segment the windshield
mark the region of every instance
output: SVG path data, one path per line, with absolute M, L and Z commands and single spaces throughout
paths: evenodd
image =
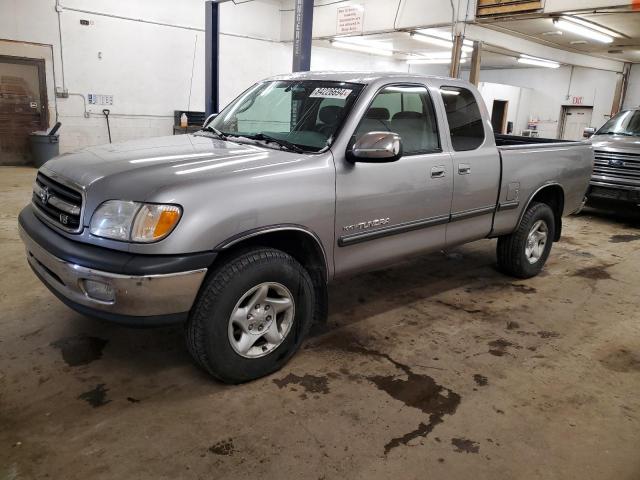
M 630 136 L 640 136 L 640 110 L 629 110 L 621 112 L 610 120 L 595 134 L 598 135 L 612 134 Z
M 340 82 L 301 80 L 287 80 L 258 83 L 242 94 L 221 112 L 207 127 L 217 133 L 229 136 L 238 136 L 279 143 L 281 147 L 287 147 L 313 151 L 321 150 L 330 144 L 363 87 L 359 84 Z

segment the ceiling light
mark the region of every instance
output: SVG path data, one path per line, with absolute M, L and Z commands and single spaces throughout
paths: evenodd
M 453 36 L 452 31 L 446 31 L 425 29 L 424 29 L 414 31 L 419 34 L 424 35 L 430 36 L 445 40 L 452 42 Z M 464 39 L 463 42 L 464 45 L 473 46 L 473 42 L 470 40 Z
M 451 58 L 446 59 L 444 58 L 415 58 L 407 60 L 407 64 L 413 64 L 417 65 L 424 64 L 451 64 Z M 461 59 L 460 62 L 462 64 L 466 63 L 466 59 Z
M 335 37 L 334 40 L 340 42 L 353 44 L 362 45 L 370 47 L 392 50 L 392 42 L 390 41 L 372 40 L 368 37 L 366 38 L 362 36 L 348 36 L 344 37 Z
M 562 16 L 561 19 L 578 24 L 590 29 L 595 30 L 605 35 L 613 37 L 619 37 L 620 35 L 616 32 L 589 21 L 584 20 L 578 17 L 572 16 Z
M 449 48 L 449 49 L 453 47 L 453 43 L 450 41 L 437 38 L 420 33 L 416 32 L 412 32 L 411 37 L 422 42 L 427 43 L 445 48 Z
M 411 54 L 410 57 L 414 59 L 451 59 L 452 53 L 451 51 L 443 51 L 431 52 L 426 51 L 416 54 Z M 465 58 L 468 56 L 466 52 L 461 53 L 461 58 Z
M 530 55 L 521 54 L 517 60 L 519 63 L 548 68 L 553 68 L 555 69 L 560 67 L 560 63 L 540 58 L 529 56 Z
M 612 37 L 588 27 L 562 19 L 555 19 L 554 22 L 555 26 L 560 29 L 596 41 L 603 43 L 613 43 L 613 37 Z
M 345 49 L 354 51 L 376 55 L 385 56 L 393 56 L 394 54 L 393 50 L 386 49 L 368 45 L 352 43 L 341 41 L 331 41 L 331 45 L 337 48 Z

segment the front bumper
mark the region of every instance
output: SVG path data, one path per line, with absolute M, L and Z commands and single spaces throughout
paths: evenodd
M 616 201 L 636 204 L 640 204 L 640 188 L 636 187 L 602 182 L 592 180 L 587 195 L 590 198 L 597 199 L 612 200 Z
M 158 272 L 151 257 L 118 252 L 69 240 L 59 235 L 34 217 L 29 206 L 20 215 L 19 232 L 26 249 L 29 265 L 44 284 L 67 305 L 84 314 L 131 325 L 154 325 L 180 322 L 186 319 L 212 260 L 216 255 L 212 252 L 198 255 L 195 259 L 190 256 L 181 256 L 169 259 L 161 255 L 155 265 L 169 269 L 168 273 Z M 96 298 L 88 290 L 86 281 L 98 282 L 107 286 L 110 294 L 108 300 Z M 196 266 L 199 262 L 201 267 L 182 271 L 171 271 L 180 265 Z M 112 263 L 112 268 L 105 270 L 95 268 L 95 262 L 107 266 L 108 261 Z M 74 258 L 69 258 L 64 252 L 70 249 L 74 252 Z M 51 252 L 63 253 L 62 258 Z M 154 271 L 150 274 L 140 274 L 140 272 Z M 139 257 L 147 257 L 140 261 Z M 91 261 L 95 256 L 96 262 Z

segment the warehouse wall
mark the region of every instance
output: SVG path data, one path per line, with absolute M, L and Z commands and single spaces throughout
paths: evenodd
M 593 106 L 593 127 L 599 127 L 608 120 L 612 106 L 617 76 L 615 72 L 577 67 L 566 67 L 562 67 L 556 70 L 543 68 L 482 70 L 481 75 L 481 81 L 528 88 L 532 90 L 530 103 L 526 108 L 529 113 L 529 120 L 537 122 L 541 136 L 552 138 L 558 136 L 562 105 L 571 105 L 571 96 L 583 97 L 583 106 Z
M 625 98 L 624 107 L 636 107 L 640 106 L 640 64 L 634 64 L 631 69 L 629 82 L 628 84 L 627 93 Z
M 47 84 L 51 123 L 55 122 L 56 113 L 63 125 L 61 132 L 61 151 L 109 141 L 102 109 L 109 107 L 113 141 L 121 141 L 133 138 L 172 134 L 173 111 L 183 109 L 204 110 L 204 2 L 200 0 L 182 0 L 178 9 L 174 0 L 157 0 L 153 2 L 122 0 L 96 3 L 90 0 L 62 0 L 63 10 L 60 16 L 61 36 L 58 30 L 58 19 L 55 0 L 0 0 L 0 54 L 44 58 L 47 65 Z M 221 15 L 221 95 L 223 104 L 256 80 L 289 69 L 291 47 L 280 43 L 280 3 L 274 0 L 257 0 L 249 6 L 223 4 Z M 84 104 L 88 93 L 113 95 L 113 106 L 87 106 L 87 119 Z M 54 85 L 75 94 L 67 98 L 55 98 Z M 246 62 L 245 51 L 261 61 Z M 80 25 L 80 19 L 90 20 L 90 26 Z M 97 10 L 103 15 L 87 12 Z M 134 21 L 143 17 L 147 22 Z
M 492 112 L 494 100 L 508 101 L 507 114 L 507 122 L 513 122 L 514 128 L 512 134 L 519 134 L 527 127 L 532 90 L 531 89 L 487 82 L 481 82 L 478 88 L 487 106 L 490 116 Z
M 86 146 L 109 142 L 103 110 L 109 107 L 113 142 L 137 138 L 172 134 L 173 110 L 204 110 L 204 2 L 200 0 L 184 0 L 176 10 L 174 0 L 157 0 L 151 4 L 143 1 L 115 0 L 98 4 L 90 0 L 62 0 L 59 31 L 55 0 L 0 0 L 0 54 L 45 59 L 51 125 L 58 119 L 62 122 L 61 151 L 65 152 Z M 257 80 L 291 70 L 291 43 L 281 43 L 281 6 L 277 0 L 258 0 L 247 6 L 223 3 L 221 13 L 221 106 L 227 103 Z M 408 71 L 406 63 L 376 56 L 314 46 L 312 69 Z M 88 93 L 113 95 L 113 106 L 86 105 Z M 445 74 L 447 68 L 437 67 L 413 67 L 412 71 Z M 69 98 L 55 98 L 55 87 L 70 91 Z M 81 25 L 79 20 L 89 20 L 90 26 Z M 257 61 L 247 61 L 248 55 Z
M 60 147 L 63 152 L 108 141 L 103 106 L 84 106 L 88 93 L 113 95 L 115 103 L 110 108 L 113 141 L 122 141 L 134 138 L 172 134 L 173 110 L 204 110 L 204 0 L 182 0 L 177 9 L 175 0 L 112 0 L 100 3 L 90 0 L 61 0 L 60 35 L 55 0 L 0 0 L 0 54 L 45 58 L 51 124 L 58 117 L 63 124 Z M 257 0 L 246 4 L 224 3 L 221 8 L 221 105 L 225 104 L 257 80 L 271 75 L 291 71 L 291 43 L 279 41 L 287 36 L 291 23 L 290 12 L 276 0 Z M 524 129 L 529 119 L 539 120 L 544 136 L 557 135 L 561 104 L 566 103 L 567 93 L 584 96 L 586 105 L 594 105 L 594 127 L 603 124 L 611 107 L 616 73 L 583 68 L 563 68 L 557 70 L 535 69 L 483 70 L 481 81 L 531 89 L 531 118 L 524 116 L 528 111 L 521 99 L 515 131 Z M 447 76 L 448 66 L 409 66 L 403 62 L 372 55 L 314 46 L 312 56 L 312 69 L 407 71 Z M 428 18 L 420 17 L 414 0 L 407 0 L 399 11 L 398 26 L 450 18 L 451 12 L 448 2 L 434 2 Z M 366 0 L 367 8 L 381 15 L 364 15 L 370 23 L 364 27 L 374 29 L 380 19 L 388 20 L 395 12 L 387 0 Z M 327 17 L 323 27 L 329 35 L 335 27 L 335 7 L 316 8 L 317 18 Z M 627 103 L 640 103 L 640 98 L 634 99 L 640 73 L 635 65 Z M 54 87 L 64 87 L 73 95 L 56 99 Z M 90 26 L 81 26 L 80 19 L 89 20 Z
M 471 20 L 475 19 L 475 0 L 464 0 L 452 2 L 445 0 L 355 0 L 349 3 L 360 6 L 364 9 L 363 22 L 363 33 L 390 30 L 394 28 L 418 28 L 426 26 L 434 26 L 450 24 L 453 18 Z M 336 34 L 337 9 L 345 6 L 344 2 L 328 1 L 322 4 L 318 1 L 314 9 L 313 32 L 314 38 L 332 36 Z M 293 39 L 294 0 L 284 0 L 282 10 L 282 30 L 283 40 L 289 40 Z

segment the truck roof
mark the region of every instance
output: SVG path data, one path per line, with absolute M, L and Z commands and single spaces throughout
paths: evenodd
M 461 80 L 448 77 L 400 72 L 377 72 L 373 71 L 369 72 L 357 71 L 311 71 L 307 72 L 299 72 L 272 76 L 267 80 L 319 80 L 349 82 L 367 84 L 375 83 L 379 81 L 397 80 L 398 81 L 411 81 L 411 79 L 421 79 L 446 80 L 452 82 L 461 82 Z

